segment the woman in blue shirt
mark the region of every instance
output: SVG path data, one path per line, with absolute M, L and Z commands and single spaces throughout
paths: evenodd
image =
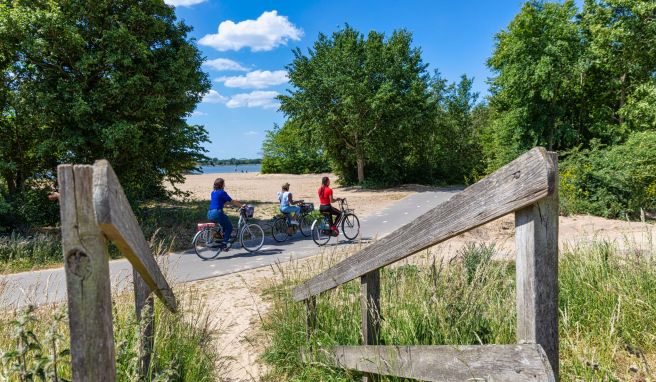
M 224 189 L 225 185 L 225 182 L 223 178 L 217 178 L 214 182 L 213 190 L 211 194 L 209 210 L 207 215 L 208 219 L 216 223 L 220 224 L 223 229 L 225 250 L 230 249 L 230 239 L 233 227 L 228 217 L 223 210 L 225 204 L 230 204 L 238 207 L 242 207 L 242 204 L 236 200 L 233 200 Z

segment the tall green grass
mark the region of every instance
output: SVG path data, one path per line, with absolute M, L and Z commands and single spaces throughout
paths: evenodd
M 46 268 L 50 266 L 62 263 L 62 251 L 60 239 L 55 235 L 39 233 L 31 236 L 25 236 L 15 232 L 6 236 L 0 236 L 0 273 L 6 273 L 32 269 L 37 268 Z
M 568 249 L 560 256 L 559 289 L 561 381 L 650 381 L 656 378 L 656 262 L 653 253 L 618 253 L 614 244 L 598 242 L 593 244 Z M 482 245 L 469 245 L 449 262 L 443 264 L 438 256 L 428 256 L 404 265 L 384 268 L 381 273 L 381 336 L 383 344 L 416 345 L 441 344 L 510 344 L 515 342 L 516 319 L 514 262 L 492 260 L 493 247 Z M 310 340 L 306 339 L 304 304 L 292 302 L 291 288 L 319 269 L 297 269 L 283 273 L 283 283 L 267 290 L 274 306 L 262 326 L 271 339 L 263 357 L 272 367 L 270 380 L 311 381 L 355 381 L 360 376 L 351 372 L 334 369 L 318 355 L 308 363 L 302 363 L 299 350 L 332 345 L 357 345 L 360 341 L 359 283 L 350 282 L 317 297 L 317 328 Z
M 71 379 L 69 346 L 70 340 L 65 306 L 57 307 L 48 306 L 41 308 L 30 307 L 16 312 L 5 312 L 0 319 L 0 380 L 9 382 L 20 381 L 62 381 Z M 155 304 L 154 352 L 150 371 L 145 381 L 153 382 L 176 381 L 194 381 L 207 382 L 216 380 L 218 372 L 214 366 L 219 358 L 211 336 L 213 328 L 200 300 L 193 293 L 177 293 L 186 297 L 180 304 L 180 313 L 171 314 L 159 303 Z M 135 316 L 133 302 L 129 296 L 123 295 L 115 297 L 113 317 L 117 376 L 117 381 L 138 381 L 139 354 L 138 350 L 141 327 Z

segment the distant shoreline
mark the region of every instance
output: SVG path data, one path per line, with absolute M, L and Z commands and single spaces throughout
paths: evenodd
M 209 166 L 229 166 L 252 165 L 262 165 L 262 159 L 258 158 L 252 159 L 244 159 L 246 158 L 237 159 L 233 158 L 229 159 L 220 159 L 214 158 L 209 160 L 197 163 L 198 167 Z
M 261 173 L 261 164 L 244 164 L 236 165 L 230 164 L 232 165 L 204 165 L 200 166 L 201 172 L 196 172 L 188 174 L 190 175 L 208 174 L 217 173 Z

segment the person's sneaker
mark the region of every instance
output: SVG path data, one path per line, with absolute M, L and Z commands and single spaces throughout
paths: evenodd
M 291 220 L 291 225 L 298 225 L 300 224 L 298 220 Z
M 232 245 L 232 243 L 228 242 L 224 244 L 223 252 L 224 251 L 226 252 L 229 251 Z
M 337 236 L 339 235 L 339 231 L 337 227 L 336 226 L 332 226 L 331 229 L 333 236 Z

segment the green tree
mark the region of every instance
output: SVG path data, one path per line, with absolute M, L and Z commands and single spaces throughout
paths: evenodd
M 267 132 L 262 148 L 263 154 L 262 167 L 261 171 L 264 173 L 290 173 L 294 174 L 327 172 L 330 171 L 330 165 L 322 145 L 314 139 L 312 134 L 307 133 L 308 129 L 304 129 L 302 124 L 294 120 L 287 120 L 281 128 L 276 124 L 273 129 Z
M 207 75 L 200 70 L 202 58 L 193 41 L 188 36 L 190 27 L 176 20 L 174 10 L 161 0 L 36 1 L 4 0 L 0 2 L 0 63 L 2 70 L 0 88 L 0 158 L 0 176 L 5 179 L 10 198 L 36 181 L 52 178 L 57 164 L 65 162 L 90 163 L 97 158 L 106 158 L 112 163 L 129 195 L 134 199 L 165 195 L 163 181 L 181 182 L 184 172 L 193 169 L 198 161 L 204 158 L 202 144 L 209 139 L 203 126 L 189 125 L 185 120 L 211 86 Z
M 577 10 L 573 0 L 568 0 L 561 3 L 534 0 L 526 2 L 506 30 L 497 33 L 495 50 L 487 65 L 497 74 L 491 81 L 490 105 L 494 108 L 496 117 L 492 124 L 497 136 L 496 143 L 500 146 L 494 147 L 494 158 L 489 158 L 491 169 L 512 159 L 525 150 L 537 145 L 541 145 L 553 150 L 569 147 L 580 140 L 580 126 L 576 107 L 580 98 L 579 94 L 580 72 L 578 65 L 582 52 L 582 42 L 575 18 Z
M 409 141 L 416 138 L 415 133 L 421 130 L 427 120 L 429 106 L 428 79 L 420 50 L 411 46 L 412 40 L 411 34 L 404 30 L 396 31 L 387 39 L 384 34 L 373 31 L 365 37 L 348 25 L 329 36 L 321 34 L 306 56 L 299 50 L 294 50 L 294 61 L 287 66 L 292 89 L 288 95 L 280 96 L 281 110 L 290 118 L 305 126 L 318 136 L 342 180 L 363 182 L 365 178 L 365 168 L 388 181 L 398 182 L 402 178 L 406 156 L 411 148 Z
M 433 87 L 436 109 L 435 125 L 432 155 L 432 164 L 436 167 L 434 181 L 438 179 L 443 182 L 458 183 L 477 174 L 482 173 L 482 150 L 480 139 L 482 128 L 482 120 L 486 106 L 477 104 L 479 94 L 473 91 L 473 79 L 463 75 L 458 83 L 453 83 L 449 85 L 438 76 L 432 81 L 438 85 Z
M 592 136 L 610 144 L 625 141 L 630 131 L 641 130 L 645 128 L 644 122 L 631 116 L 636 117 L 643 112 L 635 112 L 634 108 L 642 108 L 646 102 L 651 102 L 654 110 L 652 94 L 655 82 L 654 75 L 656 68 L 656 2 L 649 0 L 586 0 L 582 11 L 579 16 L 582 34 L 586 45 L 586 52 L 582 67 L 586 70 L 582 75 L 587 114 L 592 116 L 589 124 Z

